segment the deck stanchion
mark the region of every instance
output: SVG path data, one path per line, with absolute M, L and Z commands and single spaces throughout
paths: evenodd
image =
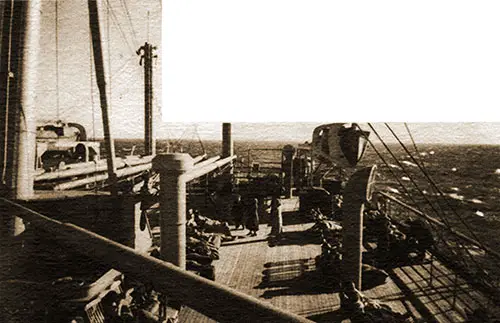
M 430 275 L 428 284 L 432 287 L 433 283 L 433 279 L 434 271 L 433 273 L 434 265 L 434 255 L 435 254 L 431 253 L 430 264 Z
M 453 284 L 454 284 L 453 290 L 452 307 L 455 308 L 456 304 L 457 295 L 457 291 L 459 282 L 459 277 L 457 273 L 455 273 L 455 275 Z
M 160 233 L 161 237 L 160 246 L 161 255 L 162 259 L 179 267 L 185 270 L 186 256 L 186 183 L 183 175 L 193 167 L 193 160 L 188 154 L 178 153 L 157 155 L 153 160 L 153 168 L 160 173 L 160 218 Z
M 295 155 L 296 149 L 291 145 L 286 145 L 282 151 L 282 157 L 281 161 L 282 173 L 284 173 L 284 176 L 285 198 L 292 198 L 293 178 L 294 171 L 293 167 L 293 163 Z

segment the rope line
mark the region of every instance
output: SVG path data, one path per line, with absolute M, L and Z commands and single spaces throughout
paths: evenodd
M 107 8 L 109 9 L 109 13 L 111 13 L 111 18 L 113 21 L 113 22 L 117 27 L 123 39 L 131 53 L 131 54 L 134 58 L 136 55 L 135 51 L 133 48 L 133 46 L 131 46 L 127 37 L 123 30 L 121 25 L 118 20 L 115 14 L 113 9 L 110 4 L 109 0 L 106 0 Z
M 424 198 L 429 205 L 438 216 L 443 222 L 450 233 L 453 233 L 452 227 L 446 218 L 437 211 L 434 206 L 427 197 L 420 189 L 416 183 L 399 161 L 371 124 L 372 123 L 367 123 L 370 127 L 384 146 L 385 148 L 390 154 L 409 178 L 412 183 L 417 189 L 417 190 Z M 477 267 L 482 269 L 483 268 L 479 265 L 470 252 L 458 238 L 457 241 L 461 248 L 465 250 L 472 261 Z M 463 259 L 460 260 L 464 261 Z
M 133 37 L 136 45 L 135 47 L 139 47 L 137 45 L 139 44 L 137 34 L 134 27 L 129 10 L 127 5 L 126 0 L 121 0 L 121 3 L 124 8 L 128 19 L 128 23 L 130 28 L 132 32 Z
M 112 112 L 112 70 L 111 49 L 111 45 L 110 24 L 110 15 L 111 7 L 109 3 L 109 1 L 106 2 L 108 3 L 107 10 L 107 17 L 106 15 L 107 21 L 107 45 L 108 67 L 108 91 L 109 97 L 108 104 L 110 115 Z
M 477 236 L 468 223 L 464 220 L 462 216 L 460 216 L 456 210 L 447 200 L 442 192 L 437 186 L 434 181 L 422 167 L 417 163 L 417 165 L 426 178 L 429 182 L 436 190 L 443 199 L 447 206 L 458 219 L 469 231 L 473 236 L 475 240 L 479 242 L 480 246 L 484 248 L 484 246 L 482 242 Z M 386 123 L 385 124 L 386 126 L 391 132 L 405 151 L 410 157 L 414 162 L 416 162 L 414 158 L 400 139 L 395 133 L 391 127 Z
M 8 148 L 9 144 L 8 139 L 9 127 L 10 89 L 10 79 L 12 59 L 12 36 L 13 28 L 14 6 L 14 0 L 11 0 L 10 5 L 9 29 L 8 34 L 8 42 L 7 65 L 7 75 L 5 103 L 5 122 L 4 131 L 5 135 L 4 139 L 3 156 L 2 181 L 2 184 L 6 184 L 7 170 Z
M 408 123 L 404 123 L 406 129 L 412 142 L 414 149 L 418 156 L 419 154 L 420 156 L 420 152 L 418 148 L 411 132 L 407 124 Z M 440 211 L 444 213 L 443 209 L 442 209 L 440 204 L 440 200 L 436 197 L 436 204 Z M 423 158 L 421 158 L 420 161 L 422 167 L 427 173 L 427 171 Z M 430 190 L 432 191 L 433 195 L 436 193 L 437 193 L 433 187 L 431 185 Z M 418 165 L 420 163 L 415 163 Z
M 93 58 L 93 52 L 91 38 L 91 30 L 89 25 L 89 67 L 90 95 L 92 111 L 92 139 L 95 140 L 96 136 L 95 132 L 96 124 L 95 111 L 94 90 L 93 63 L 94 65 Z M 94 180 L 93 191 L 97 198 L 98 190 L 97 180 Z M 97 173 L 97 163 L 95 163 L 94 169 Z M 97 216 L 95 216 L 93 223 L 97 222 Z M 100 156 L 100 152 L 99 153 Z
M 56 108 L 57 118 L 59 121 L 60 117 L 60 105 L 59 84 L 60 84 L 59 80 L 60 76 L 59 69 L 59 12 L 58 14 L 59 6 L 59 2 L 60 1 L 56 0 L 54 1 L 55 9 L 55 47 L 56 81 Z
M 374 150 L 383 163 L 388 167 L 389 171 L 403 189 L 410 199 L 414 204 L 416 209 L 423 213 L 424 213 L 418 204 L 409 192 L 403 183 L 400 181 L 398 176 L 392 170 L 387 162 L 382 155 L 378 150 L 373 143 L 368 137 L 368 136 L 362 133 L 363 136 Z M 438 239 L 444 243 L 448 250 L 452 251 L 451 246 L 446 243 L 442 234 L 438 234 Z M 434 229 L 438 228 L 437 224 L 427 221 Z M 465 260 L 461 258 L 462 264 L 466 265 Z M 384 144 L 381 139 L 377 133 L 377 136 L 382 143 Z M 472 259 L 475 264 L 478 265 L 476 261 Z M 434 230 L 439 233 L 441 230 Z M 435 213 L 440 217 L 439 213 Z M 358 127 L 362 130 L 359 124 Z
M 202 141 L 198 131 L 198 127 L 195 123 L 195 132 L 197 136 L 199 143 L 202 149 L 202 154 L 205 154 L 206 152 L 205 148 Z

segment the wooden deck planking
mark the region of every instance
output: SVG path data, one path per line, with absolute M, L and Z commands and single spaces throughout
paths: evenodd
M 432 263 L 433 268 L 431 269 L 431 263 L 400 267 L 394 269 L 394 273 L 406 286 L 417 299 L 438 322 L 451 322 L 464 321 L 466 310 L 472 310 L 478 308 L 481 303 L 486 304 L 487 298 L 468 284 L 465 280 L 460 277 L 456 277 L 454 272 L 450 270 L 435 258 Z M 433 275 L 432 284 L 430 284 L 431 270 Z M 455 289 L 455 282 L 457 284 Z
M 266 240 L 271 228 L 266 225 L 261 225 L 258 237 L 248 237 L 245 230 L 233 230 L 233 234 L 237 237 L 235 241 L 224 243 L 220 250 L 220 260 L 215 262 L 216 270 L 216 281 L 259 299 L 266 301 L 286 311 L 307 317 L 319 322 L 341 321 L 350 322 L 339 313 L 340 303 L 338 291 L 327 287 L 315 267 L 315 258 L 322 252 L 319 244 L 301 240 L 301 232 L 312 226 L 308 224 L 286 225 L 284 232 L 289 234 L 293 239 L 271 246 Z M 485 304 L 486 297 L 471 287 L 461 277 L 457 280 L 459 288 L 454 289 L 455 274 L 434 258 L 432 268 L 430 263 L 398 267 L 389 270 L 390 278 L 387 283 L 362 292 L 367 296 L 390 305 L 392 309 L 401 313 L 410 313 L 414 319 L 426 318 L 440 322 L 449 322 L 464 321 L 465 309 L 471 310 L 479 307 L 480 302 Z M 215 322 L 192 310 L 183 308 L 180 322 Z M 296 208 L 296 201 L 292 200 L 284 204 L 284 210 Z M 428 285 L 432 269 L 433 283 Z M 456 295 L 455 304 L 452 298 Z
M 292 241 L 270 247 L 266 238 L 271 229 L 266 225 L 261 225 L 258 237 L 245 237 L 246 230 L 232 231 L 237 237 L 236 241 L 225 243 L 220 249 L 221 260 L 215 262 L 216 270 L 216 281 L 236 289 L 244 293 L 268 302 L 287 311 L 304 316 L 313 317 L 318 321 L 328 321 L 328 314 L 339 310 L 340 302 L 338 291 L 324 286 L 321 275 L 315 271 L 315 257 L 320 254 L 321 248 L 319 244 L 306 244 Z M 390 281 L 385 284 L 364 292 L 367 296 L 384 301 L 397 311 L 404 313 L 410 311 L 414 317 L 418 318 L 422 315 L 407 301 L 405 296 L 394 282 Z M 180 322 L 215 322 L 190 309 L 184 308 L 181 313 Z M 286 232 L 302 231 L 309 228 L 311 223 L 286 226 Z
M 483 294 L 471 286 L 463 279 L 459 277 L 458 281 L 457 302 L 464 309 L 473 310 L 481 307 L 481 304 L 488 304 L 488 298 Z M 434 270 L 439 272 L 436 278 L 451 286 L 454 282 L 455 274 L 439 262 L 435 262 L 435 266 Z

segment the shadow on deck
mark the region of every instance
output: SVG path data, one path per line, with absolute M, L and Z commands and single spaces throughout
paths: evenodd
M 336 292 L 336 286 L 324 277 L 316 268 L 315 260 L 311 258 L 307 259 L 300 259 L 263 264 L 265 268 L 262 273 L 262 282 L 254 288 L 265 290 L 261 297 L 266 299 L 270 299 L 277 296 L 290 295 L 309 295 Z

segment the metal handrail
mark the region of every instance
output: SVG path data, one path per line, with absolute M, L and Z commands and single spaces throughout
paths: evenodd
M 448 232 L 457 237 L 468 242 L 484 251 L 500 261 L 500 253 L 490 248 L 483 245 L 474 239 L 469 237 L 466 235 L 454 229 L 449 227 L 442 222 L 428 215 L 405 203 L 383 192 L 379 192 L 379 194 L 401 206 L 419 216 L 447 230 Z
M 453 265 L 464 270 L 460 274 L 464 274 L 469 283 L 474 283 L 489 295 L 490 300 L 500 300 L 500 291 L 492 285 L 492 282 L 498 282 L 500 277 L 497 275 L 491 275 L 484 267 L 487 263 L 480 262 L 468 252 L 469 259 L 459 255 L 455 250 L 463 250 L 467 248 L 464 244 L 458 243 L 450 246 L 448 238 L 440 237 L 439 241 L 443 242 L 445 247 L 449 249 L 452 253 L 442 253 L 436 249 L 439 258 Z M 457 231 L 438 220 L 395 198 L 385 193 L 378 192 L 382 197 L 409 212 L 428 221 L 431 224 L 443 229 L 444 232 L 449 234 L 449 238 L 453 237 L 476 247 L 483 251 L 485 256 L 490 256 L 493 264 L 498 267 L 500 257 L 499 253 L 483 245 L 462 233 Z M 456 276 L 454 289 L 460 288 L 458 284 L 458 277 Z M 477 271 L 471 269 L 470 264 L 474 264 Z M 457 258 L 453 257 L 458 257 L 458 261 L 462 261 L 463 265 L 456 262 Z M 456 289 L 453 296 L 453 302 L 455 302 Z M 388 215 L 392 215 L 394 212 L 388 211 Z M 430 284 L 432 281 L 432 274 L 430 278 Z M 431 271 L 433 266 L 431 262 Z
M 156 290 L 215 320 L 222 322 L 238 322 L 242 321 L 259 322 L 313 322 L 305 318 L 292 313 L 288 313 L 276 307 L 223 285 L 192 274 L 164 261 L 142 254 L 131 248 L 123 245 L 70 223 L 63 223 L 50 218 L 15 202 L 0 197 L 0 202 L 6 205 L 11 215 L 19 216 L 38 229 L 46 233 L 49 238 L 75 251 L 107 264 L 126 274 L 130 274 L 141 279 L 152 283 Z

